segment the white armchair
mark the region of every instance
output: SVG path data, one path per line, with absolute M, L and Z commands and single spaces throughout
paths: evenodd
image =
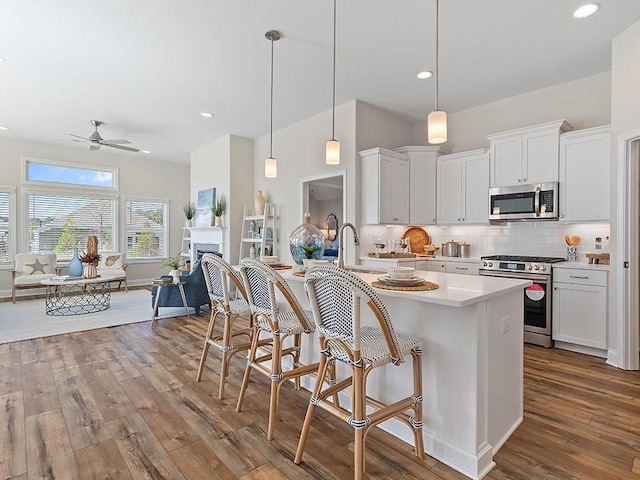
M 99 252 L 101 258 L 97 267 L 98 275 L 106 274 L 115 277 L 114 280 L 119 282 L 118 288 L 119 290 L 124 281 L 125 289 L 128 293 L 128 287 L 126 273 L 127 264 L 124 263 L 124 254 L 121 252 Z
M 20 289 L 35 288 L 43 288 L 41 281 L 52 277 L 56 275 L 56 255 L 53 253 L 42 254 L 22 253 L 17 253 L 14 259 L 14 268 L 12 271 L 12 300 L 14 304 L 16 300 L 16 290 Z

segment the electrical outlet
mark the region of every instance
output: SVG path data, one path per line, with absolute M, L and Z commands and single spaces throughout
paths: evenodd
M 502 326 L 501 333 L 504 334 L 505 334 L 510 331 L 510 317 L 506 317 L 502 319 Z

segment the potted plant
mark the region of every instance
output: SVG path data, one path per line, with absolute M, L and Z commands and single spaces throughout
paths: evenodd
M 171 268 L 169 273 L 173 278 L 174 283 L 179 283 L 179 278 L 181 274 L 180 270 L 182 262 L 182 258 L 178 255 L 173 257 L 168 257 L 163 266 Z
M 97 278 L 97 267 L 101 257 L 99 254 L 91 252 L 83 252 L 83 254 L 79 257 L 80 261 L 84 264 L 83 269 L 83 277 L 87 279 Z
M 193 217 L 195 216 L 196 210 L 195 204 L 192 202 L 188 202 L 183 206 L 183 210 L 186 218 L 185 226 L 188 227 L 192 227 L 193 225 Z
M 216 200 L 214 205 L 212 208 L 212 212 L 214 216 L 214 225 L 220 227 L 223 225 L 222 218 L 226 210 L 226 200 L 225 196 L 221 194 Z

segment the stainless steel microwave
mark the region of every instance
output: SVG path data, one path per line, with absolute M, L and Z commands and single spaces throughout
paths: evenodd
M 489 221 L 516 221 L 539 220 L 558 220 L 559 216 L 558 201 L 558 182 L 521 185 L 517 185 L 506 187 L 493 187 L 489 189 L 490 214 Z

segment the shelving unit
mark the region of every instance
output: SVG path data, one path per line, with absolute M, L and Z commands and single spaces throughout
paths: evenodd
M 277 205 L 272 203 L 265 203 L 264 215 L 256 215 L 253 208 L 245 206 L 243 217 L 241 238 L 238 264 L 243 258 L 251 256 L 250 255 L 252 245 L 256 251 L 256 257 L 263 255 L 273 255 L 277 250 L 277 231 L 276 227 L 277 213 Z
M 187 259 L 190 259 L 191 255 L 191 235 L 189 227 L 183 227 L 182 241 L 180 253 L 180 257 Z

